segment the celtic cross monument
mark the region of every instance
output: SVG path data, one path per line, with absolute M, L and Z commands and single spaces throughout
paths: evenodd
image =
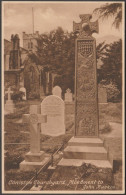
M 63 158 L 61 160 L 58 164 L 60 166 L 80 166 L 84 163 L 90 163 L 96 166 L 105 167 L 111 168 L 112 166 L 108 160 L 109 154 L 104 147 L 103 141 L 98 136 L 98 101 L 97 82 L 96 59 L 96 45 L 95 38 L 92 37 L 92 33 L 97 32 L 98 34 L 98 21 L 94 22 L 89 22 L 92 16 L 89 14 L 80 15 L 81 23 L 73 23 L 73 28 L 74 32 L 78 34 L 76 41 L 75 50 L 76 48 L 75 55 L 75 135 L 69 141 L 67 146 L 64 150 L 63 154 Z
M 97 82 L 96 61 L 96 43 L 95 38 L 92 37 L 92 33 L 96 32 L 97 34 L 98 32 L 98 21 L 94 22 L 90 22 L 90 19 L 93 17 L 89 14 L 82 14 L 84 15 L 80 15 L 81 22 L 77 23 L 73 22 L 73 31 L 78 33 L 78 36 L 76 40 L 76 47 L 75 45 L 76 51 L 75 49 L 76 60 L 75 64 L 76 74 L 75 79 L 76 77 L 75 86 L 75 137 L 98 137 L 98 103 L 97 94 L 98 96 L 97 89 Z

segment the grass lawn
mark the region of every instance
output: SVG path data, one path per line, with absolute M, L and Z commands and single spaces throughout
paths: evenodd
M 25 155 L 29 150 L 30 144 L 29 146 L 30 141 L 29 124 L 19 123 L 18 122 L 21 118 L 23 113 L 29 113 L 29 105 L 32 104 L 38 103 L 40 102 L 36 100 L 36 102 L 32 101 L 28 101 L 24 102 L 16 103 L 16 108 L 17 110 L 15 114 L 6 115 L 5 118 L 5 143 L 4 148 L 6 152 L 5 163 L 5 189 L 8 190 L 20 190 L 23 186 L 25 184 L 16 184 L 10 185 L 9 181 L 12 180 L 21 181 L 30 180 L 32 176 L 34 176 L 35 172 L 23 172 L 19 170 L 19 165 L 24 159 Z M 68 141 L 74 134 L 74 116 L 70 114 L 66 115 L 66 134 L 60 136 L 54 137 L 43 135 L 41 135 L 41 150 L 45 151 L 45 152 L 50 154 L 53 153 L 64 143 L 64 147 L 66 145 Z M 106 106 L 104 106 L 100 107 L 99 113 L 100 135 L 102 138 L 106 134 L 110 133 L 112 130 L 110 126 L 109 127 L 109 122 L 115 122 L 120 123 L 122 122 L 121 109 L 121 104 L 117 103 L 110 103 Z M 106 142 L 111 149 L 113 153 L 115 159 L 119 159 L 120 161 L 122 154 L 122 139 L 120 138 L 113 138 L 109 137 L 108 139 L 106 136 Z M 117 172 L 114 175 L 114 180 L 118 189 L 120 189 L 122 184 L 117 180 L 121 181 L 122 174 L 122 170 L 121 165 L 120 165 Z M 46 172 L 41 174 L 43 174 L 43 180 L 49 176 Z M 18 143 L 16 144 L 9 144 L 11 143 Z

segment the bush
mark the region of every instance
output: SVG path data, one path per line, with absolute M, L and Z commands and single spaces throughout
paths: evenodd
M 24 92 L 20 91 L 15 91 L 12 96 L 12 99 L 15 100 L 22 100 L 22 97 L 26 94 Z
M 119 100 L 120 91 L 119 90 L 116 85 L 111 82 L 110 84 L 106 85 L 105 86 L 107 90 L 107 98 L 109 102 L 118 102 Z

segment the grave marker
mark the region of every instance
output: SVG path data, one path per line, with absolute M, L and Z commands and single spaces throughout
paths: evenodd
M 65 97 L 65 102 L 72 102 L 73 100 L 72 94 L 70 89 L 69 88 L 66 90 Z
M 25 123 L 29 123 L 30 125 L 30 152 L 29 152 L 25 155 L 25 159 L 24 161 L 20 163 L 20 169 L 23 170 L 33 170 L 39 167 L 40 167 L 46 162 L 47 158 L 45 158 L 44 153 L 43 151 L 40 151 L 40 137 L 41 127 L 41 123 L 46 123 L 47 121 L 47 116 L 41 114 L 41 106 L 39 105 L 31 105 L 30 108 L 30 114 L 24 114 L 23 117 L 23 122 Z
M 7 92 L 4 93 L 7 94 L 8 94 L 8 101 L 11 100 L 11 94 L 14 92 L 10 90 L 12 89 L 9 87 Z
M 48 96 L 42 101 L 41 106 L 42 113 L 45 115 L 47 115 L 47 123 L 41 125 L 42 129 L 41 133 L 44 134 L 53 136 L 57 136 L 60 135 L 65 134 L 65 124 L 64 113 L 65 115 L 64 106 L 65 108 L 64 102 L 60 97 L 53 95 L 49 95 L 51 96 Z
M 22 100 L 26 100 L 26 89 L 23 87 L 22 87 L 18 90 L 24 93 L 23 97 L 22 95 Z
M 55 86 L 52 91 L 52 94 L 57 96 L 61 98 L 62 98 L 62 91 L 60 87 L 59 86 Z
M 14 103 L 12 99 L 11 101 L 11 94 L 14 92 L 10 90 L 12 89 L 10 87 L 7 89 L 9 90 L 4 93 L 7 94 L 8 94 L 8 98 L 5 104 L 5 114 L 7 114 L 14 113 L 15 109 Z

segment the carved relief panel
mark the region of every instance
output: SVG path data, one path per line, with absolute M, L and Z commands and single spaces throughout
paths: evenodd
M 76 68 L 76 136 L 93 137 L 99 136 L 98 135 L 98 117 L 97 98 L 97 92 L 96 69 L 96 65 L 95 46 L 95 42 L 93 39 L 89 40 L 85 39 L 86 40 L 79 40 L 78 38 L 77 43 L 77 52 L 76 57 L 77 55 Z

